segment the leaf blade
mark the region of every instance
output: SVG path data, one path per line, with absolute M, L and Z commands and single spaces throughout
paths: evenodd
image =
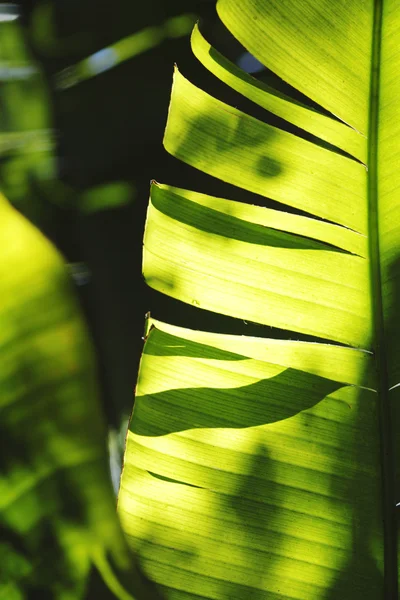
M 209 390 L 201 387 L 202 382 L 215 382 L 220 368 L 219 361 L 195 358 L 209 355 L 210 350 L 194 340 L 203 338 L 201 332 L 183 332 L 194 343 L 187 356 L 181 346 L 185 339 L 170 334 L 167 339 L 155 324 L 148 335 L 142 361 L 135 408 L 129 432 L 119 503 L 121 518 L 133 549 L 140 548 L 146 567 L 154 579 L 162 584 L 167 598 L 224 598 L 227 592 L 233 597 L 250 598 L 278 597 L 318 599 L 335 587 L 338 571 L 352 555 L 356 546 L 357 562 L 345 589 L 372 599 L 380 596 L 382 581 L 379 571 L 372 561 L 382 562 L 380 551 L 367 549 L 353 534 L 353 503 L 358 495 L 358 522 L 367 524 L 378 548 L 380 544 L 380 510 L 374 499 L 378 492 L 375 482 L 379 472 L 378 453 L 363 453 L 369 431 L 375 429 L 376 394 L 352 387 L 331 388 L 315 375 L 308 383 L 303 379 L 305 399 L 312 390 L 319 402 L 300 412 L 302 388 L 296 385 L 296 398 L 289 393 L 291 377 L 298 377 L 293 369 L 279 369 L 273 376 L 268 363 L 247 365 L 254 374 L 262 385 L 274 385 L 272 393 L 256 393 L 257 384 L 223 389 L 212 383 Z M 275 414 L 273 421 L 257 424 L 256 413 L 251 412 L 254 424 L 249 426 L 249 407 L 252 401 Z M 284 407 L 293 402 L 297 406 L 292 416 L 276 421 Z M 222 426 L 221 411 L 229 411 L 232 418 L 229 426 Z M 307 428 L 308 419 L 314 420 L 314 437 L 310 438 Z M 232 359 L 228 362 L 233 373 L 243 361 Z M 182 354 L 170 356 L 176 346 Z M 203 428 L 210 416 L 212 425 Z M 212 334 L 204 334 L 210 344 Z M 256 395 L 249 394 L 252 385 Z

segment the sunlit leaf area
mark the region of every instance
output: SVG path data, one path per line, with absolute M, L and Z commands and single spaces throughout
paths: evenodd
M 141 3 L 128 0 L 17 0 L 0 4 L 0 600 L 398 600 L 399 594 L 397 515 L 400 506 L 399 429 L 400 351 L 398 309 L 400 238 L 400 7 L 392 0 L 154 0 Z

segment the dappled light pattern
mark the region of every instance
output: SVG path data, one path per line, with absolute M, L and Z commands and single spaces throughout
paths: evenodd
M 225 202 L 220 208 L 214 208 L 213 204 L 205 205 L 200 201 L 196 202 L 196 198 L 194 192 L 192 198 L 186 198 L 180 194 L 180 190 L 170 191 L 166 187 L 153 184 L 151 197 L 153 206 L 161 212 L 174 219 L 178 214 L 181 222 L 211 234 L 220 235 L 224 231 L 229 231 L 230 239 L 261 245 L 267 245 L 272 247 L 315 250 L 329 249 L 334 250 L 323 243 L 306 236 L 296 237 L 274 227 L 267 228 L 261 223 L 248 221 L 245 228 L 243 224 L 243 218 L 239 218 L 235 213 L 240 211 L 240 203 Z M 353 239 L 359 237 L 353 235 Z
M 281 233 L 285 232 L 304 237 L 310 240 L 322 242 L 323 246 L 313 246 L 309 243 L 308 248 L 312 248 L 341 249 L 349 253 L 364 257 L 368 256 L 368 242 L 367 237 L 350 230 L 325 221 L 260 206 L 251 205 L 241 202 L 208 195 L 191 190 L 179 188 L 172 186 L 153 182 L 151 193 L 152 201 L 158 209 L 170 216 L 174 214 L 169 207 L 168 199 L 173 197 L 174 203 L 180 203 L 182 217 L 189 217 L 186 207 L 190 207 L 189 211 L 194 209 L 193 203 L 202 207 L 206 207 L 214 211 L 231 216 L 246 222 L 262 226 L 265 240 L 266 233 L 272 235 L 271 231 L 265 231 L 266 227 L 277 230 Z M 298 237 L 295 243 L 293 239 L 291 248 L 302 242 Z M 201 221 L 195 224 L 201 226 Z
M 136 402 L 128 436 L 118 509 L 132 548 L 139 553 L 150 576 L 161 585 L 168 600 L 198 597 L 218 600 L 241 599 L 334 599 L 329 590 L 342 590 L 340 572 L 351 565 L 352 595 L 357 600 L 380 597 L 382 552 L 381 509 L 376 482 L 379 478 L 379 458 L 376 434 L 377 393 L 314 375 L 300 368 L 291 369 L 213 348 L 209 333 L 207 346 L 195 340 L 197 333 L 182 329 L 183 338 L 163 330 L 151 327 L 146 343 L 136 394 Z M 232 347 L 241 348 L 238 337 Z M 290 353 L 291 342 L 284 342 Z
M 360 386 L 372 389 L 376 389 L 376 375 L 373 370 L 373 353 L 329 344 L 300 342 L 292 340 L 289 345 L 285 340 L 232 335 L 211 333 L 179 327 L 158 321 L 149 317 L 146 322 L 146 336 L 154 327 L 158 330 L 156 336 L 147 337 L 144 351 L 146 355 L 175 357 L 182 356 L 205 359 L 213 359 L 241 361 L 251 358 L 261 362 L 288 367 L 316 375 L 321 378 L 328 379 L 347 384 Z M 140 376 L 146 376 L 142 369 Z M 241 353 L 232 352 L 233 348 Z M 236 347 L 239 340 L 240 344 Z
M 210 206 L 201 205 L 196 198 L 182 197 L 166 188 L 153 185 L 144 242 L 143 259 L 144 276 L 149 285 L 162 292 L 198 307 L 255 322 L 313 335 L 364 348 L 369 338 L 371 325 L 370 300 L 365 291 L 369 284 L 368 261 L 362 257 L 341 252 L 336 248 L 307 237 L 286 233 L 283 216 L 280 229 L 268 227 L 268 214 L 258 225 L 259 207 L 248 207 L 245 213 L 237 217 L 235 204 L 221 198 L 217 212 Z M 312 220 L 304 217 L 296 217 L 301 223 L 297 229 L 311 236 Z M 337 235 L 330 230 L 331 241 Z M 295 229 L 290 222 L 288 229 Z M 357 240 L 358 234 L 351 232 Z
M 211 362 L 198 365 L 199 387 L 176 389 L 170 389 L 143 396 L 137 406 L 132 431 L 150 435 L 163 434 L 168 431 L 175 431 L 182 426 L 182 422 L 187 423 L 187 427 L 199 428 L 206 427 L 246 427 L 270 423 L 286 419 L 316 404 L 323 398 L 339 388 L 341 384 L 330 382 L 302 372 L 273 366 L 264 374 L 268 378 L 238 387 L 234 387 L 254 378 L 247 373 L 253 368 L 258 371 L 254 361 L 244 362 L 231 373 L 232 363 L 225 364 L 223 361 Z M 186 372 L 191 372 L 189 365 L 181 357 L 176 361 L 169 357 L 165 360 L 152 359 L 156 371 L 163 375 L 166 382 L 169 373 L 175 378 L 178 370 L 186 367 Z M 209 370 L 213 365 L 220 371 L 213 382 L 215 387 L 200 387 L 203 383 L 208 381 Z M 159 406 L 169 405 L 170 409 L 168 416 L 158 417 Z M 194 376 L 189 382 L 194 386 L 197 382 Z M 217 387 L 218 379 L 225 389 Z M 153 419 L 149 419 L 149 414 L 153 414 Z
M 250 76 L 226 58 L 207 42 L 196 25 L 192 34 L 192 49 L 199 61 L 217 77 L 236 90 L 263 108 L 308 132 L 315 136 L 316 141 L 323 140 L 365 163 L 366 159 L 366 147 L 364 138 L 353 129 L 345 125 L 333 117 L 329 117 L 301 104 L 286 96 L 279 91 Z
M 367 172 L 365 166 L 314 144 L 274 126 L 260 121 L 212 97 L 189 82 L 179 71 L 175 70 L 171 101 L 164 143 L 166 150 L 181 160 L 222 180 L 350 228 L 363 234 L 367 232 L 367 206 L 366 199 Z

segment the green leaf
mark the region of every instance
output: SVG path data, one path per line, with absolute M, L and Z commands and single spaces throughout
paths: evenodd
M 165 148 L 173 155 L 202 170 L 227 182 L 343 225 L 364 234 L 367 232 L 367 206 L 366 201 L 367 175 L 365 166 L 254 118 L 217 100 L 193 85 L 176 70 L 169 114 L 169 119 L 164 141 Z
M 208 43 L 197 26 L 193 29 L 192 40 L 192 48 L 195 55 L 204 66 L 225 83 L 263 108 L 318 137 L 365 162 L 366 162 L 366 146 L 364 138 L 358 132 L 335 119 L 320 113 L 307 107 L 265 84 L 257 80 L 237 67 Z
M 368 295 L 364 293 L 368 283 L 368 264 L 365 258 L 347 253 L 305 237 L 296 237 L 285 232 L 267 227 L 268 214 L 264 214 L 264 223 L 259 225 L 252 222 L 261 212 L 257 207 L 247 207 L 247 213 L 241 218 L 235 216 L 235 206 L 228 201 L 220 201 L 220 210 L 202 206 L 193 200 L 180 197 L 164 188 L 153 185 L 144 244 L 145 278 L 152 287 L 194 305 L 252 321 L 294 330 L 355 345 L 362 346 L 371 321 Z M 296 216 L 296 222 L 310 236 L 310 220 Z M 348 231 L 350 243 L 359 243 L 360 235 Z M 332 236 L 340 237 L 334 226 L 323 224 Z
M 106 443 L 107 436 L 98 395 L 92 347 L 77 304 L 67 270 L 60 256 L 46 239 L 0 196 L 0 227 L 0 357 L 1 368 L 0 383 L 0 598 L 51 598 L 64 600 L 85 598 L 90 570 L 97 570 L 118 599 L 148 598 L 148 590 L 139 567 L 131 557 L 116 515 L 114 495 L 110 481 Z
M 217 6 L 219 15 L 226 26 L 251 53 L 286 81 L 361 133 L 367 135 L 369 116 L 369 103 L 372 54 L 374 10 L 382 11 L 382 0 L 361 2 L 341 0 L 331 4 L 325 0 L 303 0 L 297 3 L 290 0 L 272 0 L 267 4 L 262 0 L 246 1 L 240 4 L 230 0 L 219 0 Z M 395 28 L 397 16 L 392 14 L 388 28 Z M 385 6 L 386 14 L 395 3 L 391 0 Z M 395 32 L 387 30 L 393 36 Z
M 193 50 L 202 64 L 227 85 L 268 111 L 261 121 L 201 91 L 176 70 L 164 143 L 171 154 L 205 173 L 258 195 L 258 203 L 272 200 L 303 212 L 303 216 L 244 204 L 156 183 L 152 187 L 144 243 L 144 277 L 153 288 L 199 308 L 316 337 L 313 343 L 228 336 L 175 328 L 156 322 L 150 324 L 139 375 L 135 408 L 130 426 L 119 504 L 120 514 L 133 547 L 140 553 L 151 576 L 164 587 L 167 599 L 206 599 L 387 600 L 398 598 L 396 503 L 400 502 L 399 467 L 400 324 L 398 319 L 400 271 L 399 72 L 400 11 L 394 0 L 340 0 L 332 4 L 324 0 L 218 0 L 219 17 L 249 52 L 279 77 L 322 107 L 320 111 L 299 103 L 241 72 L 208 43 L 196 27 L 192 37 Z
M 381 515 L 379 496 L 379 460 L 375 392 L 344 384 L 337 380 L 357 382 L 361 373 L 368 373 L 371 355 L 362 351 L 326 345 L 208 334 L 155 323 L 147 337 L 136 394 L 136 403 L 128 437 L 119 506 L 122 523 L 134 549 L 139 552 L 149 573 L 164 587 L 167 598 L 320 598 L 323 591 L 333 587 L 341 570 L 350 569 L 355 582 L 354 597 L 379 597 L 382 576 Z M 353 532 L 354 506 L 361 531 Z M 368 545 L 361 527 L 367 524 Z
M 133 186 L 127 182 L 119 181 L 95 187 L 83 192 L 82 191 L 79 209 L 84 213 L 89 214 L 99 211 L 119 207 L 131 203 L 135 195 Z

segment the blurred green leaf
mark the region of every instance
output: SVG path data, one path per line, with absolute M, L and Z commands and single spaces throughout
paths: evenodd
M 0 295 L 1 299 L 0 320 L 1 385 L 0 404 L 0 598 L 48 598 L 77 600 L 84 597 L 90 570 L 96 569 L 119 599 L 148 598 L 149 588 L 128 550 L 116 515 L 115 502 L 108 469 L 107 436 L 98 393 L 92 347 L 73 292 L 72 283 L 62 259 L 48 241 L 1 197 L 0 202 L 1 228 Z
M 80 82 L 104 72 L 117 66 L 121 63 L 157 46 L 166 39 L 171 38 L 186 36 L 190 33 L 193 27 L 196 17 L 189 14 L 170 18 L 163 25 L 148 27 L 127 37 L 117 41 L 113 44 L 105 48 L 99 50 L 95 53 L 75 64 L 68 67 L 56 75 L 56 86 L 60 89 L 65 89 L 73 86 Z
M 105 184 L 101 186 L 97 186 L 82 193 L 79 205 L 79 211 L 86 213 L 90 213 L 106 209 L 114 208 L 128 204 L 132 202 L 134 197 L 134 193 L 133 186 L 126 182 L 115 182 L 113 183 Z

